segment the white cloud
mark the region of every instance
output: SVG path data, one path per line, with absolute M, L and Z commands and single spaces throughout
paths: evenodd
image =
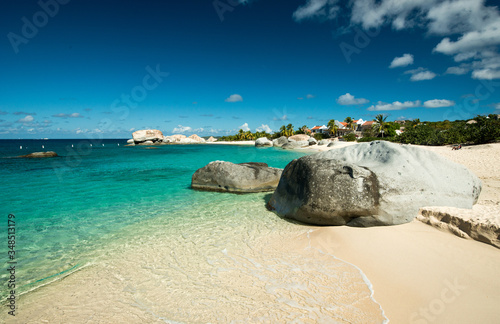
M 435 46 L 434 51 L 443 54 L 453 56 L 456 62 L 473 60 L 472 77 L 478 79 L 500 79 L 499 54 L 500 39 L 500 13 L 499 8 L 494 1 L 488 1 L 489 7 L 486 0 L 352 0 L 348 6 L 336 7 L 336 1 L 316 0 L 308 0 L 305 4 L 297 9 L 293 16 L 296 21 L 304 19 L 332 19 L 339 15 L 351 18 L 347 29 L 352 29 L 359 25 L 366 30 L 370 28 L 379 28 L 389 25 L 396 30 L 415 28 L 421 28 L 430 35 L 443 37 Z M 413 77 L 417 80 L 429 79 L 431 73 L 423 73 Z M 328 15 L 326 11 L 327 8 L 333 11 L 336 15 Z
M 500 114 L 500 103 L 494 103 L 493 106 L 495 109 L 496 110 L 492 113 L 496 114 Z
M 315 97 L 315 96 L 311 94 L 307 94 L 306 97 L 307 99 L 311 99 Z
M 246 132 L 246 131 L 250 131 L 250 129 L 248 123 L 244 123 L 244 124 L 238 127 L 238 129 L 241 129 Z
M 343 105 L 358 105 L 365 104 L 369 102 L 370 101 L 364 98 L 356 98 L 352 95 L 350 93 L 346 93 L 346 94 L 339 96 L 340 97 L 336 100 L 338 104 Z
M 224 100 L 227 102 L 239 102 L 243 101 L 243 99 L 241 95 L 237 94 L 233 94 L 231 95 L 227 98 Z
M 403 54 L 403 56 L 401 57 L 395 57 L 391 63 L 389 67 L 389 68 L 404 67 L 413 64 L 414 60 L 414 58 L 412 54 Z
M 34 117 L 30 115 L 28 115 L 23 118 L 20 119 L 16 122 L 21 123 L 30 123 L 34 121 Z
M 411 81 L 419 81 L 428 80 L 432 79 L 436 77 L 436 74 L 433 72 L 421 67 L 417 69 L 409 70 L 404 73 L 407 74 L 413 74 L 410 78 Z
M 179 125 L 173 129 L 172 132 L 175 133 L 180 133 L 191 132 L 192 130 L 192 128 L 188 126 L 185 126 Z
M 404 102 L 396 101 L 392 103 L 385 103 L 380 101 L 375 105 L 370 106 L 367 110 L 372 111 L 382 111 L 399 110 L 403 110 L 403 109 L 419 107 L 421 106 L 421 104 L 420 100 L 416 100 L 418 101 L 406 101 Z
M 424 107 L 427 108 L 437 108 L 454 106 L 455 104 L 455 102 L 450 100 L 442 99 L 432 99 L 434 100 L 429 100 L 424 102 Z
M 474 70 L 472 74 L 472 77 L 475 79 L 488 79 L 486 80 L 499 79 L 500 77 L 500 69 L 497 70 L 493 69 L 485 68 L 487 69 Z
M 81 113 L 75 113 L 69 114 L 59 113 L 61 114 L 52 115 L 53 117 L 64 118 L 83 118 L 83 116 L 79 114 Z
M 263 131 L 267 133 L 272 133 L 272 129 L 266 124 L 262 124 L 261 126 L 256 128 L 256 131 L 259 132 L 263 132 Z
M 306 4 L 298 8 L 293 14 L 294 20 L 298 22 L 307 19 L 323 19 L 321 20 L 329 19 L 333 19 L 338 15 L 339 7 L 335 5 L 337 2 L 337 0 L 307 0 Z
M 464 65 L 465 66 L 456 66 L 450 67 L 446 70 L 445 74 L 463 75 L 469 72 L 470 68 Z

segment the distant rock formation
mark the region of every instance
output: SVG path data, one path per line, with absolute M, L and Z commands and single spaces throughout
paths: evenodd
M 34 152 L 26 155 L 18 156 L 21 158 L 43 158 L 58 157 L 58 155 L 56 152 L 52 151 L 49 151 L 45 152 Z
M 154 143 L 162 141 L 164 136 L 162 132 L 158 130 L 139 130 L 134 132 L 133 133 L 133 139 L 135 144 L 138 144 L 143 143 L 147 141 L 150 141 Z
M 282 149 L 295 149 L 303 147 L 307 147 L 309 146 L 309 142 L 307 141 L 291 141 L 287 143 L 283 145 L 282 144 Z
M 309 135 L 302 134 L 299 134 L 291 136 L 287 139 L 290 141 L 290 140 L 295 141 L 308 141 L 310 137 Z
M 258 147 L 263 147 L 268 146 L 266 147 L 271 147 L 273 146 L 273 142 L 269 140 L 269 139 L 265 137 L 260 137 L 262 138 L 258 138 L 255 142 L 255 146 Z
M 500 248 L 500 203 L 489 201 L 484 201 L 476 205 L 471 209 L 464 209 L 452 207 L 424 207 L 420 209 L 417 218 L 420 221 L 443 230 L 448 231 L 462 238 L 470 238 Z
M 193 175 L 191 185 L 193 189 L 213 191 L 240 193 L 244 193 L 273 191 L 278 184 L 283 169 L 272 168 L 264 163 L 257 163 L 253 162 L 237 164 L 223 161 L 213 161 L 204 167 L 197 170 Z
M 197 142 L 200 143 L 204 143 L 206 140 L 202 138 L 195 134 L 192 134 L 192 135 L 188 137 L 188 138 L 192 139 Z
M 273 140 L 273 146 L 278 147 L 280 147 L 289 142 L 287 137 L 286 136 L 282 136 L 278 138 Z
M 481 190 L 481 181 L 465 167 L 454 163 L 430 151 L 412 146 L 405 146 L 382 141 L 364 143 L 302 157 L 289 163 L 283 172 L 278 186 L 267 206 L 279 215 L 312 224 L 323 225 L 339 225 L 366 226 L 399 224 L 412 221 L 417 215 L 419 208 L 426 206 L 451 206 L 461 208 L 471 208 L 476 202 Z
M 212 136 L 209 136 L 211 137 L 207 139 L 206 142 L 215 142 L 218 140 Z

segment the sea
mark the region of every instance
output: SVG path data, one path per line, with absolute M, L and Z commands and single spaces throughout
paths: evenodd
M 273 167 L 284 168 L 290 161 L 306 154 L 273 148 L 232 145 L 196 145 L 128 146 L 125 139 L 45 139 L 41 140 L 0 140 L 0 163 L 2 175 L 0 201 L 0 239 L 2 267 L 0 274 L 2 307 L 0 320 L 14 320 L 7 313 L 14 294 L 18 322 L 82 322 L 237 323 L 260 322 L 333 323 L 384 323 L 386 319 L 380 306 L 374 299 L 371 285 L 360 269 L 318 249 L 311 249 L 306 240 L 314 227 L 296 223 L 279 217 L 264 208 L 272 193 L 237 194 L 197 191 L 190 188 L 191 178 L 196 170 L 215 160 L 235 162 L 264 162 Z M 55 151 L 59 157 L 32 159 L 18 156 L 41 151 Z

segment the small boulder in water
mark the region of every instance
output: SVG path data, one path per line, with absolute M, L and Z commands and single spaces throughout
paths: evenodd
M 45 152 L 36 152 L 25 155 L 20 156 L 18 157 L 25 158 L 45 158 L 54 157 L 58 157 L 58 155 L 56 152 L 52 151 L 49 151 Z

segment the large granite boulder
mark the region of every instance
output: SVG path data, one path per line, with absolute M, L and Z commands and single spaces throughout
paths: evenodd
M 280 147 L 285 144 L 289 142 L 287 137 L 286 136 L 282 136 L 278 138 L 273 140 L 273 146 L 278 147 Z
M 205 141 L 210 142 L 215 142 L 218 140 L 212 136 L 209 137 L 211 138 L 209 138 Z
M 48 151 L 46 152 L 35 152 L 25 155 L 20 156 L 18 157 L 25 158 L 43 158 L 58 157 L 58 155 L 56 152 L 52 151 Z
M 307 141 L 291 141 L 281 146 L 283 150 L 284 149 L 295 149 L 309 146 L 309 142 Z
M 291 136 L 287 139 L 294 141 L 308 141 L 310 137 L 311 136 L 309 136 L 305 134 L 298 134 L 296 135 Z
M 310 145 L 314 145 L 318 144 L 317 140 L 316 139 L 311 137 L 311 138 L 308 139 L 309 146 Z
M 205 143 L 205 139 L 202 138 L 195 134 L 193 134 L 187 138 L 193 139 L 196 142 L 201 143 Z
M 255 146 L 258 147 L 262 147 L 266 146 L 271 147 L 273 146 L 273 142 L 268 139 L 265 137 L 260 137 L 262 138 L 258 138 L 255 142 Z
M 193 189 L 215 191 L 241 193 L 273 191 L 278 184 L 281 174 L 283 170 L 269 167 L 264 163 L 257 163 L 253 162 L 237 164 L 223 161 L 215 161 L 198 170 L 193 175 L 191 185 Z
M 158 130 L 140 130 L 133 132 L 133 139 L 135 143 L 135 144 L 142 143 L 148 141 L 150 141 L 154 143 L 157 142 L 162 141 L 164 137 L 162 132 Z
M 481 181 L 465 167 L 454 163 L 428 150 L 412 146 L 405 146 L 382 141 L 364 143 L 302 157 L 289 163 L 283 172 L 280 182 L 267 206 L 282 216 L 317 225 L 339 225 L 366 226 L 400 224 L 412 221 L 417 215 L 419 208 L 425 206 L 449 206 L 461 208 L 472 208 L 479 196 L 481 189 Z
M 330 139 L 323 139 L 319 141 L 318 144 L 319 145 L 327 145 L 332 142 Z

